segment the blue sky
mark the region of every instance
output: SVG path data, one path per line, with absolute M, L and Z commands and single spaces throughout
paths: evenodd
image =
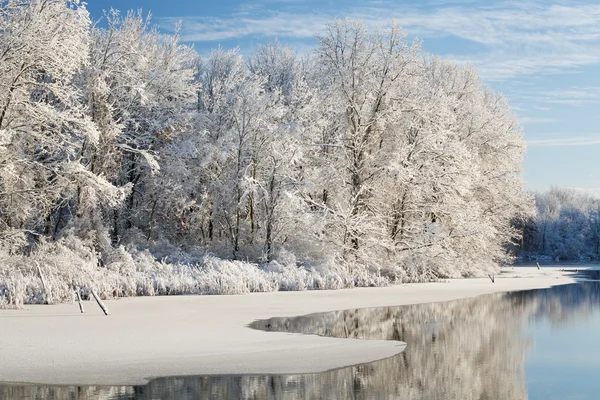
M 521 1 L 423 0 L 390 1 L 386 0 L 268 0 L 251 1 L 227 0 L 174 1 L 142 0 L 89 0 L 88 7 L 93 19 L 101 18 L 103 9 L 112 7 L 120 10 L 141 9 L 152 12 L 152 20 L 166 32 L 172 31 L 177 21 L 182 20 L 182 38 L 203 55 L 220 44 L 224 48 L 239 47 L 242 53 L 248 54 L 260 44 L 276 38 L 301 52 L 308 52 L 315 44 L 314 35 L 322 31 L 324 25 L 336 17 L 360 18 L 373 27 L 396 19 L 410 36 L 421 39 L 425 51 L 475 65 L 488 86 L 505 94 L 520 120 L 528 146 L 524 176 L 528 189 L 545 190 L 552 185 L 577 189 L 600 195 L 600 2 L 593 0 L 584 1 L 526 0 Z

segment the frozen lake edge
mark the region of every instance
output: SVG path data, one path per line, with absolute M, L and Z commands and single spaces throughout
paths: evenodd
M 310 335 L 265 332 L 249 329 L 247 325 L 256 320 L 274 317 L 287 317 L 337 310 L 447 301 L 490 293 L 542 288 L 575 282 L 574 274 L 557 268 L 518 267 L 497 276 L 494 284 L 487 278 L 452 280 L 446 282 L 400 285 L 383 288 L 365 288 L 330 291 L 280 292 L 229 296 L 187 296 L 127 298 L 105 302 L 112 314 L 106 318 L 95 304 L 86 303 L 86 314 L 80 314 L 76 304 L 48 306 L 28 306 L 22 310 L 0 310 L 0 382 L 13 382 L 64 385 L 130 385 L 145 384 L 150 378 L 167 376 L 231 374 L 285 374 L 316 373 L 391 357 L 405 349 L 400 342 L 328 338 Z

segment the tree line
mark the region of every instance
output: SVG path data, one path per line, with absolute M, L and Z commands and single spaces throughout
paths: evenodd
M 531 217 L 532 204 L 520 178 L 525 147 L 520 127 L 505 98 L 484 85 L 473 67 L 424 53 L 418 41 L 410 42 L 396 23 L 374 30 L 359 21 L 336 20 L 327 25 L 310 54 L 301 55 L 276 42 L 263 45 L 246 58 L 236 50 L 215 49 L 205 58 L 180 41 L 179 33 L 164 35 L 140 12 L 106 12 L 103 27 L 92 23 L 83 3 L 64 0 L 7 0 L 0 5 L 0 248 L 8 255 L 31 254 L 42 243 L 76 243 L 96 256 L 101 269 L 117 252 L 147 249 L 158 258 L 179 254 L 211 254 L 223 258 L 262 264 L 277 262 L 301 268 L 341 268 L 347 271 L 367 271 L 392 281 L 480 275 L 512 260 L 506 246 L 521 238 L 517 223 Z
M 549 258 L 553 260 L 600 260 L 600 199 L 589 194 L 571 189 L 553 187 L 546 192 L 535 194 L 536 212 L 535 216 L 525 220 L 522 226 L 523 231 L 522 242 L 519 248 L 520 254 L 524 259 Z

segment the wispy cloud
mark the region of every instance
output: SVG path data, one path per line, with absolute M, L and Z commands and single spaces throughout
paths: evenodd
M 313 24 L 317 24 L 321 30 L 329 19 L 322 17 L 313 18 L 312 23 L 308 24 L 295 14 L 281 12 L 258 15 L 249 15 L 245 13 L 240 13 L 234 18 L 204 17 L 166 18 L 159 19 L 160 25 L 169 28 L 174 27 L 177 21 L 182 20 L 183 24 L 181 34 L 184 41 L 192 42 L 211 41 L 218 41 L 239 38 L 257 36 L 269 38 L 283 37 L 292 38 L 313 38 L 316 32 Z
M 521 2 L 501 2 L 486 6 L 477 5 L 442 7 L 430 12 L 422 9 L 411 11 L 397 17 L 408 31 L 425 38 L 453 37 L 480 44 L 480 50 L 455 57 L 459 60 L 469 61 L 476 65 L 483 76 L 489 81 L 510 79 L 519 76 L 543 73 L 550 74 L 562 73 L 588 65 L 600 63 L 600 4 L 588 4 L 576 2 L 562 3 L 547 1 L 525 1 Z
M 528 146 L 533 147 L 554 147 L 577 146 L 589 146 L 600 145 L 600 135 L 595 135 L 591 136 L 565 137 L 543 139 L 533 139 L 527 140 Z
M 516 93 L 512 96 L 512 100 L 517 104 L 538 104 L 535 108 L 539 110 L 550 110 L 551 106 L 560 105 L 564 105 L 577 106 L 600 103 L 600 87 L 594 86 L 585 87 L 575 86 L 570 86 L 551 90 L 531 91 Z M 550 107 L 540 106 L 546 105 Z
M 530 124 L 547 123 L 551 123 L 556 122 L 556 119 L 552 118 L 547 118 L 527 117 L 521 117 L 520 119 L 519 117 L 519 122 L 525 124 Z

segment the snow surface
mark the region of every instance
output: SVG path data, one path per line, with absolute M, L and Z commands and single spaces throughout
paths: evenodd
M 94 303 L 85 302 L 86 314 L 80 314 L 77 304 L 65 304 L 49 306 L 34 305 L 18 310 L 0 310 L 0 382 L 21 382 L 51 384 L 76 384 L 119 385 L 142 384 L 152 377 L 184 375 L 239 374 L 291 374 L 319 372 L 390 357 L 402 351 L 405 347 L 401 342 L 327 338 L 310 335 L 264 332 L 250 329 L 246 326 L 255 320 L 337 310 L 445 301 L 495 292 L 541 288 L 574 282 L 574 276 L 557 268 L 518 267 L 514 270 L 508 269 L 492 283 L 489 279 L 465 279 L 434 283 L 418 283 L 379 288 L 365 288 L 323 291 L 257 293 L 245 295 L 219 296 L 184 296 L 124 298 L 105 302 L 112 315 L 106 317 Z

